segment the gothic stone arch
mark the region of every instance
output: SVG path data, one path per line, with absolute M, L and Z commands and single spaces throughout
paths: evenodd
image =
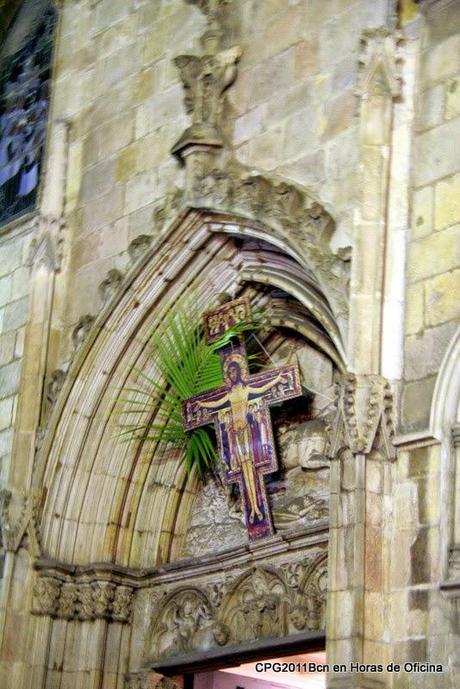
M 238 644 L 235 605 L 251 620 L 252 635 L 265 638 L 324 628 L 324 581 L 328 536 L 327 520 L 320 520 L 310 529 L 287 531 L 274 537 L 273 546 L 238 546 L 231 552 L 209 554 L 192 562 L 180 560 L 190 512 L 200 487 L 197 477 L 189 478 L 176 457 L 162 457 L 152 462 L 152 448 L 144 444 L 121 443 L 116 440 L 116 399 L 123 387 L 137 383 L 140 370 L 156 376 L 149 351 L 149 336 L 164 303 L 200 284 L 199 299 L 203 309 L 216 292 L 241 290 L 251 283 L 271 286 L 294 298 L 303 310 L 280 309 L 273 322 L 292 329 L 328 356 L 336 370 L 343 371 L 344 331 L 335 315 L 337 307 L 326 297 L 313 265 L 304 258 L 308 247 L 297 243 L 291 231 L 241 216 L 187 208 L 179 214 L 156 243 L 145 242 L 129 275 L 118 283 L 98 319 L 85 317 L 75 338 L 76 348 L 70 372 L 50 392 L 51 413 L 37 457 L 34 484 L 39 492 L 41 556 L 36 563 L 34 598 L 35 653 L 39 655 L 53 638 L 55 624 L 69 624 L 77 636 L 81 625 L 91 625 L 90 638 L 108 653 L 124 653 L 126 673 L 150 667 L 168 652 L 168 642 L 177 638 L 184 654 L 207 647 Z M 266 592 L 265 603 L 258 599 L 254 577 Z M 332 278 L 337 287 L 341 279 L 346 292 L 346 270 Z M 321 251 L 331 263 L 343 264 L 322 246 Z M 52 646 L 56 664 L 60 652 Z M 199 279 L 206 270 L 206 283 Z

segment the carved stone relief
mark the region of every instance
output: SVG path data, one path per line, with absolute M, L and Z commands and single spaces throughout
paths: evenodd
M 149 629 L 145 652 L 146 665 L 180 655 L 201 652 L 221 646 L 244 642 L 281 637 L 304 630 L 324 630 L 325 618 L 327 567 L 325 554 L 316 550 L 276 567 L 263 564 L 245 570 L 237 576 L 234 569 L 231 577 L 222 573 L 214 576 L 206 587 L 186 585 L 174 588 L 164 587 L 165 596 L 156 598 L 151 610 L 152 623 Z

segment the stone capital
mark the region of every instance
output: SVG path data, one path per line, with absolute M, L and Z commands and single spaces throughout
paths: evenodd
M 361 54 L 359 60 L 360 65 L 358 90 L 357 94 L 363 99 L 367 99 L 373 96 L 388 96 L 393 98 L 401 94 L 401 82 L 399 64 L 401 60 L 399 45 L 402 40 L 402 35 L 398 32 L 394 32 L 385 27 L 378 27 L 364 31 L 361 37 Z
M 393 396 L 389 382 L 379 375 L 359 375 L 348 373 L 341 377 L 336 387 L 337 396 L 336 403 L 337 410 L 332 429 L 329 452 L 332 458 L 343 447 L 347 447 L 354 454 L 368 454 L 375 447 L 378 437 L 378 445 L 388 460 L 392 460 L 396 457 L 393 442 L 394 431 L 392 415 L 393 407 Z
M 26 541 L 26 547 L 34 558 L 39 557 L 41 552 L 38 514 L 39 502 L 39 495 L 35 493 L 21 495 L 3 488 L 0 492 L 0 528 L 3 545 L 7 551 L 17 552 L 24 540 Z

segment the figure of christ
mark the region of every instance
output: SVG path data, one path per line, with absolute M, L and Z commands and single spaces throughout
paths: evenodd
M 259 385 L 252 384 L 243 378 L 241 364 L 237 361 L 231 359 L 227 364 L 225 374 L 227 389 L 221 396 L 216 399 L 208 401 L 197 401 L 197 406 L 210 411 L 217 411 L 226 407 L 226 416 L 231 455 L 231 470 L 241 469 L 248 495 L 250 507 L 249 522 L 254 523 L 255 518 L 262 520 L 264 516 L 260 508 L 257 489 L 257 480 L 250 418 L 250 401 L 263 397 L 269 390 L 282 381 L 284 373 L 279 373 L 275 378 L 265 384 Z

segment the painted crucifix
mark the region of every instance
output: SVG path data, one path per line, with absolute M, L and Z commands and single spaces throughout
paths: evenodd
M 183 403 L 182 412 L 186 431 L 214 422 L 216 432 L 220 458 L 222 462 L 224 478 L 228 484 L 238 483 L 247 528 L 250 540 L 255 540 L 274 533 L 263 476 L 277 470 L 278 466 L 275 451 L 269 408 L 272 404 L 302 395 L 298 365 L 288 365 L 250 375 L 244 341 L 239 341 L 224 347 L 219 352 L 223 371 L 224 385 L 213 390 L 194 396 Z M 249 300 L 241 297 L 204 314 L 205 331 L 208 342 L 214 342 L 233 326 L 240 322 L 250 320 L 251 313 Z

